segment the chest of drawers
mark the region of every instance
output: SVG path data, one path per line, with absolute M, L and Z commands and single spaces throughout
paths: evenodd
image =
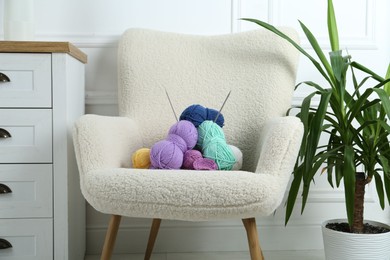
M 69 43 L 29 42 L 0 42 L 0 259 L 9 260 L 80 260 L 84 259 L 85 243 L 85 204 L 80 191 L 77 167 L 74 158 L 71 131 L 74 121 L 84 113 L 84 79 L 86 55 Z

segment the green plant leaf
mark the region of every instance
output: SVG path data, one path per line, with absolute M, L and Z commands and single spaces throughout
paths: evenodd
M 356 133 L 358 133 L 368 127 L 372 126 L 376 126 L 378 124 L 378 120 L 369 120 L 367 121 L 366 121 L 360 126 L 356 129 Z
M 305 84 L 306 85 L 313 87 L 319 91 L 324 91 L 324 88 L 323 88 L 318 84 L 312 81 L 303 81 L 296 85 L 295 90 L 300 86 Z
M 381 155 L 379 155 L 378 158 L 379 162 L 381 165 L 383 169 L 384 175 L 384 176 L 388 176 L 386 177 L 390 178 L 390 170 L 389 161 L 385 156 Z
M 325 89 L 321 94 L 320 102 L 313 117 L 310 121 L 310 130 L 308 133 L 307 142 L 305 146 L 302 146 L 305 152 L 304 154 L 303 169 L 302 177 L 303 181 L 302 205 L 301 210 L 303 212 L 306 202 L 308 194 L 310 188 L 310 184 L 313 178 L 311 172 L 313 169 L 313 162 L 317 149 L 319 141 L 322 131 L 322 127 L 329 101 L 332 94 L 332 89 Z
M 390 82 L 387 82 L 384 87 L 385 90 L 388 95 L 390 96 Z M 389 79 L 390 79 L 390 63 L 389 63 L 386 75 L 386 77 L 384 78 Z
M 366 101 L 373 91 L 373 89 L 369 88 L 371 89 L 367 89 L 354 103 L 351 107 L 351 110 L 347 113 L 349 113 L 348 122 L 347 120 L 347 125 L 351 125 L 356 118 L 357 118 L 357 114 L 362 111 L 362 107 L 363 105 Z M 364 120 L 362 123 L 364 124 Z
M 346 145 L 344 149 L 344 162 L 343 169 L 344 181 L 345 199 L 347 215 L 349 225 L 352 226 L 353 220 L 354 204 L 355 184 L 356 178 L 355 173 L 356 175 L 356 170 L 354 161 L 355 157 L 355 153 L 353 147 L 349 145 Z
M 321 133 L 322 133 L 322 127 L 328 106 L 329 100 L 332 94 L 332 89 L 325 89 L 321 94 L 321 99 L 315 114 L 312 121 L 310 125 L 310 132 L 308 138 L 306 158 L 305 160 L 306 164 L 305 168 L 305 172 L 309 172 L 311 167 L 311 163 L 317 148 Z
M 331 65 L 332 65 L 333 73 L 338 82 L 342 82 L 345 78 L 345 70 L 346 72 L 345 66 L 346 68 L 344 60 L 342 56 L 342 51 L 340 50 L 336 50 L 338 51 L 333 51 L 329 53 L 330 57 Z
M 384 209 L 385 205 L 384 198 L 384 194 L 383 183 L 381 177 L 378 173 L 379 172 L 375 172 L 374 175 L 374 176 L 376 187 L 377 192 L 381 208 Z
M 330 42 L 332 50 L 332 51 L 336 51 L 339 50 L 339 42 L 337 25 L 335 15 L 333 4 L 332 0 L 328 0 L 327 20 L 328 24 L 328 30 Z
M 286 226 L 291 216 L 295 203 L 299 189 L 301 184 L 302 178 L 302 167 L 298 167 L 297 170 L 294 171 L 294 177 L 292 182 L 290 188 L 286 204 L 286 211 L 285 224 Z
M 316 161 L 313 165 L 309 172 L 305 173 L 307 180 L 311 180 L 306 183 L 303 184 L 302 201 L 301 210 L 301 214 L 303 213 L 307 200 L 310 188 L 310 183 L 313 179 L 315 175 L 320 168 L 323 164 L 328 158 L 333 156 L 332 151 L 328 151 L 330 152 L 325 152 L 320 154 L 316 156 Z
M 384 89 L 374 88 L 373 87 L 373 91 L 375 91 L 378 95 L 382 102 L 382 107 L 383 107 L 385 112 L 386 112 L 388 118 L 390 118 L 390 102 L 389 97 L 385 90 Z
M 343 118 L 345 113 L 344 109 L 345 101 L 344 102 L 345 97 L 346 87 L 345 88 L 346 80 L 346 72 L 348 68 L 348 63 L 346 59 L 342 57 L 342 52 L 343 51 L 339 50 L 337 51 L 333 51 L 329 53 L 330 55 L 330 59 L 333 71 L 333 74 L 336 80 L 335 85 L 334 91 L 335 91 L 338 101 L 340 108 L 341 115 Z
M 333 155 L 333 156 L 329 157 L 327 163 L 328 167 L 327 172 L 328 170 L 328 181 L 333 178 L 330 176 L 335 169 L 336 185 L 338 187 L 343 176 L 342 175 L 342 170 L 340 169 L 342 164 L 343 159 L 342 154 L 341 152 L 344 147 L 338 134 L 338 129 L 334 128 L 328 133 L 330 134 L 327 147 L 328 147 L 327 151 L 332 151 Z
M 335 166 L 336 162 L 336 158 L 335 156 L 333 157 L 329 157 L 326 163 L 327 165 L 326 169 L 328 176 L 328 182 L 332 188 L 334 188 L 333 183 L 333 167 Z M 327 150 L 332 150 L 335 145 L 334 142 L 334 136 L 337 132 L 337 130 L 336 129 L 332 129 L 330 134 L 331 134 L 328 141 Z
M 333 165 L 331 160 L 328 160 L 327 163 L 327 168 L 326 166 L 327 174 L 327 178 L 328 182 L 332 188 L 334 188 L 333 179 L 333 166 L 335 165 Z
M 308 133 L 309 121 L 310 106 L 312 98 L 317 94 L 318 94 L 318 92 L 314 92 L 304 98 L 302 102 L 300 114 L 300 116 L 299 116 L 301 120 L 304 125 L 304 129 L 305 129 L 304 133 L 306 134 Z
M 390 205 L 390 177 L 389 160 L 390 154 L 387 158 L 384 156 L 380 155 L 379 158 L 380 162 L 382 166 L 386 166 L 382 168 L 384 169 L 384 174 L 383 179 L 385 190 L 389 205 Z M 381 149 L 382 151 L 385 150 L 389 151 L 390 150 L 390 146 L 389 143 L 387 143 L 383 146 L 385 147 Z
M 390 177 L 386 177 L 385 175 L 384 179 L 384 183 L 385 189 L 386 192 L 389 205 L 390 205 Z
M 309 29 L 300 21 L 299 22 L 301 27 L 306 36 L 306 37 L 309 41 L 313 49 L 316 53 L 326 70 L 332 82 L 334 82 L 334 77 L 332 68 L 330 64 L 324 54 L 321 48 L 316 39 Z
M 335 167 L 335 171 L 336 183 L 336 187 L 340 187 L 341 181 L 343 177 L 343 171 L 342 164 L 336 164 Z
M 388 140 L 387 136 L 389 136 L 390 134 L 390 125 L 385 121 L 387 120 L 380 120 L 381 127 L 385 130 L 383 131 L 386 132 L 386 140 Z
M 371 70 L 360 64 L 354 61 L 350 63 L 350 65 L 355 68 L 360 70 L 361 71 L 362 71 L 372 76 L 375 80 L 380 81 L 384 81 L 384 78 L 383 78 Z

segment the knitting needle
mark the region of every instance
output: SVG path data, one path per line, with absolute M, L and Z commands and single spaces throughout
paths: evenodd
M 231 90 L 230 90 L 223 103 L 219 111 L 218 112 L 218 113 L 214 121 L 214 124 L 216 122 L 219 116 L 220 115 L 223 108 L 231 93 Z
M 165 92 L 171 107 L 173 113 L 177 122 L 178 122 L 178 119 L 174 109 L 170 98 L 166 89 L 165 87 Z

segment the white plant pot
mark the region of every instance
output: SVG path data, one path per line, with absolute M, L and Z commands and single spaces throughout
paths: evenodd
M 324 227 L 329 223 L 334 223 L 347 222 L 347 219 L 334 219 L 324 222 L 322 225 L 322 230 L 325 253 L 326 260 L 390 260 L 390 232 L 379 234 L 356 234 L 336 231 Z M 378 226 L 390 228 L 388 225 L 373 221 L 364 221 L 374 226 Z

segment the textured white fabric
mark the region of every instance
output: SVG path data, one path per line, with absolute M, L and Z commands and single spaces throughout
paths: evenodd
M 298 54 L 291 46 L 268 32 L 263 30 L 220 36 L 195 36 L 136 29 L 131 29 L 124 34 L 119 44 L 119 105 L 120 117 L 111 117 L 88 115 L 81 117 L 75 126 L 74 139 L 77 159 L 81 176 L 81 189 L 88 202 L 100 212 L 136 217 L 190 220 L 210 220 L 232 218 L 244 218 L 271 214 L 281 202 L 297 155 L 303 132 L 302 125 L 296 117 L 282 117 L 290 106 L 295 80 Z M 175 109 L 178 114 L 187 106 L 198 103 L 207 107 L 219 109 L 228 91 L 232 93 L 223 111 L 225 118 L 224 130 L 228 143 L 240 148 L 244 155 L 243 171 L 233 171 L 143 170 L 130 168 L 130 159 L 132 152 L 141 147 L 150 147 L 153 143 L 166 137 L 169 128 L 175 121 L 165 94 L 165 87 L 170 94 Z M 292 30 L 282 29 L 295 38 L 296 34 Z

